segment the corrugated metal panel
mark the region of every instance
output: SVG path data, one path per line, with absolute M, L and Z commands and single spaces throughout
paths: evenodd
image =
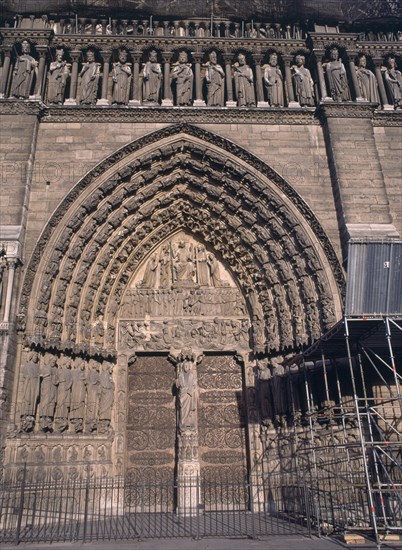
M 345 311 L 346 316 L 359 315 L 375 315 L 402 314 L 402 241 L 351 241 L 349 245 L 347 289 Z

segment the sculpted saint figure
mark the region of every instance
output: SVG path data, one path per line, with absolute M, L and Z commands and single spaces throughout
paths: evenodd
M 63 59 L 64 55 L 64 49 L 56 49 L 56 60 L 51 62 L 49 69 L 48 84 L 48 90 L 47 99 L 49 103 L 58 104 L 62 104 L 64 100 L 64 96 L 66 85 L 70 72 L 70 65 Z
M 172 84 L 175 84 L 176 96 L 176 105 L 181 106 L 188 106 L 192 104 L 193 88 L 193 73 L 191 65 L 188 61 L 187 53 L 184 51 L 179 52 L 179 58 L 172 71 L 171 70 L 170 79 Z
M 127 61 L 127 51 L 122 48 L 119 52 L 119 61 L 113 64 L 112 81 L 113 79 L 113 89 L 112 104 L 119 104 L 126 105 L 129 101 L 130 89 L 132 74 L 131 65 Z
M 28 99 L 31 93 L 32 86 L 38 62 L 30 55 L 31 49 L 30 43 L 28 41 L 24 40 L 21 45 L 22 50 L 22 54 L 17 57 L 13 75 L 13 80 L 11 92 L 11 96 L 17 98 Z
M 170 248 L 168 244 L 163 245 L 159 260 L 160 266 L 160 288 L 169 288 L 172 282 L 172 270 L 170 252 Z
M 209 267 L 212 286 L 216 287 L 216 288 L 224 286 L 220 274 L 220 267 L 218 262 L 213 254 L 208 254 L 208 259 L 207 259 Z
M 100 420 L 99 430 L 103 432 L 110 426 L 115 387 L 112 376 L 112 364 L 108 362 L 104 362 L 102 365 L 99 381 L 100 385 L 99 412 L 99 422 Z
M 44 431 L 51 429 L 51 424 L 54 416 L 57 394 L 58 376 L 56 358 L 50 354 L 46 354 L 43 361 L 40 372 L 41 382 L 41 389 L 39 410 L 41 419 L 41 427 Z
M 85 364 L 83 360 L 77 357 L 73 370 L 72 368 L 72 381 L 71 396 L 70 415 L 71 421 L 77 433 L 83 431 L 83 421 L 85 410 L 86 377 L 85 372 Z
M 314 84 L 309 70 L 304 66 L 305 62 L 305 56 L 299 54 L 296 58 L 296 65 L 292 66 L 292 75 L 296 96 L 298 101 L 301 106 L 314 106 Z
M 161 66 L 157 59 L 157 52 L 154 50 L 150 50 L 148 60 L 144 65 L 141 74 L 143 85 L 143 102 L 149 104 L 160 104 L 160 93 L 162 78 L 162 71 Z
M 248 107 L 255 106 L 255 96 L 252 70 L 246 63 L 246 59 L 244 53 L 239 53 L 237 62 L 233 64 L 234 74 L 234 81 L 237 100 L 237 105 L 241 107 L 243 106 Z
M 358 67 L 356 73 L 361 97 L 371 102 L 375 103 L 379 103 L 378 86 L 377 80 L 374 74 L 367 67 L 367 61 L 366 56 L 362 55 L 359 59 Z
M 198 388 L 195 364 L 186 357 L 182 362 L 178 364 L 178 372 L 176 380 L 176 386 L 178 390 L 179 427 L 180 431 L 191 430 L 197 430 L 197 415 L 198 393 Z
M 350 101 L 350 93 L 348 85 L 346 69 L 339 57 L 339 50 L 336 48 L 332 48 L 330 54 L 330 61 L 324 64 L 325 68 L 331 96 L 334 101 Z
M 209 270 L 207 253 L 204 245 L 199 244 L 197 247 L 197 281 L 199 285 L 204 287 L 209 285 Z
M 84 63 L 80 73 L 81 79 L 81 99 L 79 103 L 93 105 L 96 103 L 100 73 L 100 64 L 95 62 L 95 52 L 89 49 L 86 54 L 86 62 Z
M 402 74 L 397 68 L 396 62 L 395 58 L 389 57 L 387 64 L 387 69 L 385 73 L 385 80 L 389 94 L 391 100 L 395 108 L 402 108 Z
M 267 94 L 269 105 L 277 107 L 283 107 L 284 105 L 283 78 L 282 73 L 278 65 L 278 58 L 276 53 L 272 53 L 269 58 L 269 65 L 265 68 L 264 75 L 264 82 L 267 90 Z
M 55 423 L 58 430 L 61 431 L 65 430 L 68 426 L 68 418 L 70 407 L 72 381 L 71 364 L 71 360 L 67 357 L 59 359 L 58 366 L 58 377 L 57 400 L 55 415 Z
M 209 60 L 206 64 L 206 71 L 205 78 L 207 89 L 207 106 L 224 106 L 224 89 L 225 73 L 222 67 L 217 62 L 217 55 L 215 51 L 209 53 Z
M 87 405 L 86 403 L 86 416 L 88 428 L 93 432 L 96 428 L 96 423 L 98 415 L 98 410 L 100 390 L 100 383 L 99 366 L 98 362 L 93 359 L 90 359 L 88 365 L 88 371 L 86 377 Z
M 21 419 L 22 417 L 21 427 L 24 431 L 28 431 L 32 429 L 34 424 L 37 403 L 39 398 L 40 374 L 39 355 L 35 352 L 29 352 L 28 360 L 22 368 L 21 372 L 23 385 L 23 393 L 21 407 Z
M 146 265 L 143 279 L 141 285 L 142 287 L 151 289 L 156 287 L 157 270 L 159 263 L 158 258 L 156 253 L 153 253 L 149 259 Z

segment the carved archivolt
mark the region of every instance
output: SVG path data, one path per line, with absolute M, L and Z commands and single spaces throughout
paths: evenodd
M 340 311 L 340 294 L 343 284 L 343 274 L 331 245 L 318 221 L 297 193 L 276 173 L 253 156 L 226 140 L 189 125 L 165 129 L 140 140 L 118 151 L 79 182 L 59 207 L 45 229 L 28 266 L 21 299 L 20 324 L 30 343 L 78 353 L 107 355 L 115 352 L 122 299 L 132 278 L 164 241 L 181 231 L 189 234 L 230 271 L 246 301 L 246 312 L 251 321 L 248 344 L 258 352 L 294 348 L 318 338 L 322 332 L 333 324 Z

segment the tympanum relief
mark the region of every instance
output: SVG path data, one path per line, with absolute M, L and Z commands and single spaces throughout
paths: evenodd
M 250 328 L 246 304 L 243 297 L 230 274 L 212 252 L 201 243 L 181 232 L 161 245 L 157 250 L 153 251 L 139 271 L 125 294 L 120 313 L 119 342 L 120 348 L 136 351 L 167 351 L 188 346 L 205 350 L 235 350 L 248 348 Z

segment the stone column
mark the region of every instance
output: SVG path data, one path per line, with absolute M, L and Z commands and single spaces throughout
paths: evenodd
M 264 98 L 263 77 L 262 72 L 261 63 L 263 59 L 263 54 L 254 54 L 255 67 L 256 71 L 256 83 L 257 103 L 257 107 L 269 107 L 268 101 L 267 103 Z
M 236 103 L 233 99 L 233 85 L 232 68 L 231 64 L 232 58 L 232 54 L 227 54 L 224 56 L 225 64 L 226 82 L 227 96 L 226 107 L 236 107 Z
M 109 105 L 108 97 L 108 90 L 109 74 L 110 64 L 111 50 L 105 50 L 101 52 L 103 63 L 103 73 L 102 82 L 101 99 L 97 99 L 97 105 Z
M 320 93 L 320 97 L 321 101 L 333 101 L 331 97 L 328 96 L 325 80 L 321 59 L 324 52 L 319 51 L 315 51 L 314 53 L 316 61 L 316 65 L 319 83 Z
M 72 64 L 72 68 L 70 84 L 70 97 L 65 101 L 65 105 L 77 105 L 77 94 L 78 72 L 78 67 L 79 59 L 81 55 L 81 51 L 75 50 L 71 52 L 71 57 L 73 62 Z
M 0 99 L 5 98 L 7 91 L 7 86 L 9 82 L 10 76 L 11 53 L 11 47 L 6 46 L 1 49 L 4 53 L 4 61 L 2 73 L 2 78 L 0 84 Z
M 17 265 L 18 260 L 15 259 L 11 259 L 7 261 L 8 272 L 7 285 L 5 305 L 4 309 L 3 322 L 5 323 L 9 323 L 13 291 L 15 270 Z
M 285 74 L 286 92 L 288 103 L 288 107 L 292 108 L 296 108 L 300 107 L 299 102 L 295 100 L 290 64 L 291 64 L 292 56 L 288 55 L 283 56 L 285 67 Z
M 200 107 L 207 106 L 202 96 L 202 90 L 201 71 L 200 64 L 201 66 L 202 53 L 194 53 L 193 56 L 195 63 L 195 88 L 196 96 L 193 105 L 196 107 Z
M 381 71 L 381 67 L 383 63 L 383 59 L 380 57 L 374 57 L 373 61 L 375 65 L 375 73 L 378 84 L 379 89 L 379 93 L 382 105 L 384 110 L 394 110 L 393 105 L 389 104 L 387 94 L 385 88 L 383 77 Z
M 360 94 L 360 90 L 357 78 L 355 62 L 354 63 L 354 58 L 356 54 L 356 52 L 348 52 L 348 61 L 350 73 L 351 74 L 352 84 L 356 100 L 356 101 L 363 102 L 367 102 Z
M 37 80 L 35 86 L 35 93 L 34 98 L 38 100 L 42 98 L 44 87 L 45 72 L 46 56 L 46 49 L 43 47 L 36 47 L 39 54 L 39 64 L 38 69 Z
M 132 98 L 129 102 L 129 107 L 134 107 L 141 105 L 140 97 L 139 78 L 140 52 L 132 52 L 133 64 L 133 79 L 132 94 Z
M 171 52 L 163 52 L 162 55 L 164 67 L 164 71 L 163 88 L 164 92 L 162 102 L 162 106 L 168 107 L 173 106 L 172 96 L 171 92 L 170 83 L 170 68 Z

